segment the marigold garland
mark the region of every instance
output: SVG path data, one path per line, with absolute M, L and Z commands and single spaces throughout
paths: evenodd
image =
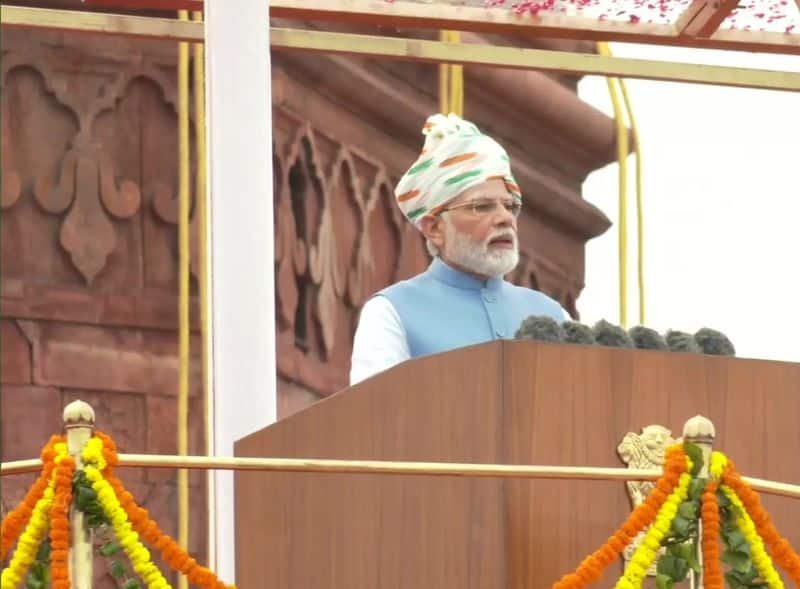
M 43 470 L 22 501 L 2 522 L 0 560 L 4 560 L 16 540 L 17 546 L 9 566 L 2 571 L 0 589 L 15 589 L 23 583 L 49 527 L 50 554 L 49 559 L 53 589 L 70 589 L 68 558 L 70 539 L 69 509 L 73 499 L 72 487 L 76 467 L 62 436 L 52 436 L 41 452 Z M 732 462 L 721 452 L 712 452 L 709 466 L 711 480 L 707 481 L 700 497 L 702 528 L 703 579 L 706 589 L 724 589 L 719 540 L 721 529 L 718 491 L 725 495 L 735 509 L 735 521 L 749 546 L 752 563 L 768 589 L 785 589 L 772 560 L 788 572 L 795 584 L 800 588 L 800 558 L 786 539 L 780 536 L 768 513 L 762 507 L 759 495 L 744 481 Z M 153 521 L 112 473 L 118 459 L 115 443 L 109 436 L 97 431 L 82 450 L 84 485 L 87 478 L 133 567 L 150 589 L 171 589 L 139 538 L 144 539 L 158 550 L 173 569 L 185 575 L 191 583 L 206 589 L 236 589 L 221 582 L 212 571 L 200 565 Z M 693 465 L 681 444 L 667 448 L 663 472 L 653 491 L 601 547 L 582 561 L 576 570 L 553 585 L 553 589 L 582 589 L 600 579 L 604 571 L 645 527 L 650 526 L 614 589 L 640 589 L 664 539 L 669 533 L 680 508 L 684 519 L 682 503 L 688 498 Z M 696 499 L 700 489 L 692 485 L 692 497 Z
M 733 462 L 727 459 L 722 478 L 723 484 L 731 489 L 746 509 L 742 510 L 750 517 L 755 529 L 763 542 L 768 547 L 773 558 L 789 575 L 797 587 L 800 587 L 800 556 L 796 553 L 788 540 L 780 536 L 771 518 L 761 504 L 759 495 L 745 482 L 737 471 Z
M 87 443 L 82 452 L 82 457 L 84 461 L 84 473 L 90 482 L 105 513 L 109 519 L 119 541 L 130 561 L 133 568 L 150 589 L 170 589 L 172 588 L 152 561 L 149 552 L 139 541 L 139 535 L 132 529 L 131 524 L 112 487 L 104 478 L 97 465 L 105 465 L 106 461 L 102 454 L 102 441 L 97 438 L 92 438 Z
M 18 540 L 15 552 L 8 567 L 2 571 L 0 578 L 0 589 L 17 589 L 35 560 L 38 549 L 48 527 L 48 513 L 53 502 L 55 494 L 55 476 L 52 471 L 55 467 L 55 463 L 66 455 L 66 445 L 54 436 L 46 446 L 47 454 L 47 462 L 50 466 L 49 470 L 45 469 L 49 474 L 47 485 L 31 511 L 25 528 Z M 45 450 L 41 455 L 45 460 Z
M 721 485 L 721 490 L 738 510 L 735 519 L 738 526 L 750 547 L 752 561 L 761 578 L 767 585 L 769 589 L 784 589 L 783 583 L 774 567 L 770 558 L 766 552 L 763 541 L 757 532 L 753 521 L 747 512 L 742 502 L 733 490 L 726 485 Z
M 573 573 L 566 575 L 553 585 L 552 589 L 581 589 L 600 579 L 604 570 L 617 559 L 627 545 L 645 528 L 653 522 L 662 507 L 679 483 L 682 475 L 687 472 L 687 458 L 681 445 L 674 445 L 666 449 L 663 476 L 656 481 L 656 486 L 643 503 L 636 507 L 629 517 L 607 541 L 604 545 L 586 558 Z
M 95 431 L 96 438 L 102 442 L 102 460 L 106 465 L 104 477 L 116 494 L 134 530 L 152 546 L 158 550 L 173 570 L 177 571 L 186 576 L 191 584 L 210 589 L 235 589 L 235 586 L 223 584 L 211 570 L 200 565 L 174 540 L 162 531 L 156 522 L 150 518 L 147 510 L 140 507 L 135 501 L 131 493 L 126 490 L 119 479 L 113 473 L 113 467 L 118 461 L 116 447 L 112 439 L 101 431 Z M 98 447 L 95 441 L 94 448 Z
M 701 498 L 702 537 L 701 542 L 703 558 L 703 585 L 705 589 L 724 589 L 724 579 L 721 568 L 719 542 L 720 524 L 719 506 L 717 496 L 718 481 L 714 480 L 709 480 L 706 485 Z M 713 467 L 710 471 L 713 477 Z
M 69 569 L 68 565 L 69 559 L 70 533 L 69 511 L 72 499 L 72 481 L 75 470 L 75 460 L 67 454 L 66 444 L 60 443 L 56 445 L 60 451 L 55 460 L 56 464 L 54 478 L 55 497 L 50 509 L 50 530 L 49 535 L 51 543 L 50 565 L 52 584 L 53 589 L 70 589 Z
M 0 527 L 0 562 L 5 561 L 8 551 L 17 539 L 22 531 L 26 526 L 37 503 L 42 497 L 45 490 L 51 482 L 51 476 L 55 465 L 53 461 L 55 457 L 55 444 L 64 441 L 63 436 L 52 436 L 41 452 L 41 459 L 43 463 L 43 467 L 39 477 L 33 484 L 24 498 L 17 507 L 6 515 Z
M 678 509 L 681 503 L 687 498 L 689 485 L 693 477 L 688 471 L 680 475 L 680 481 L 677 487 L 669 496 L 659 511 L 652 525 L 625 568 L 623 575 L 615 585 L 615 589 L 640 589 L 649 568 L 655 560 L 663 538 L 668 535 L 673 521 L 678 513 Z M 692 464 L 690 459 L 686 456 L 687 471 L 692 470 Z

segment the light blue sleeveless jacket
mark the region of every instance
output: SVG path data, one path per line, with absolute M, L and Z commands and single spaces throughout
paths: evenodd
M 449 266 L 437 257 L 432 262 L 426 271 L 410 279 L 395 284 L 379 292 L 376 296 L 385 296 L 395 308 L 405 329 L 411 357 L 426 355 L 498 339 L 511 339 L 524 319 L 532 315 L 548 316 L 559 322 L 568 317 L 559 303 L 538 291 L 514 285 L 497 277 L 485 282 Z

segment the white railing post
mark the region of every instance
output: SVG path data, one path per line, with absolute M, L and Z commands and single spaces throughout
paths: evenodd
M 92 533 L 85 521 L 84 514 L 76 508 L 74 497 L 70 512 L 71 545 L 69 551 L 70 579 L 72 587 L 76 589 L 91 589 L 93 574 L 93 548 Z M 86 443 L 93 435 L 95 416 L 92 407 L 83 401 L 77 400 L 67 405 L 63 412 L 63 419 L 68 451 L 75 461 L 77 470 L 83 467 L 81 453 Z
M 709 468 L 715 434 L 715 429 L 713 424 L 708 418 L 698 415 L 686 421 L 683 431 L 683 438 L 685 442 L 691 443 L 697 446 L 701 449 L 703 456 L 703 466 L 698 474 L 698 478 L 707 479 L 710 477 Z M 698 532 L 697 559 L 701 566 L 701 572 L 696 580 L 693 570 L 690 576 L 691 586 L 693 588 L 703 589 L 702 532 L 702 523 L 698 514 Z

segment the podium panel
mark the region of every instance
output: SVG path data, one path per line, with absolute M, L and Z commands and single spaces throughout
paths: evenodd
M 625 434 L 651 424 L 665 425 L 678 437 L 684 420 L 701 412 L 717 425 L 716 447 L 729 455 L 744 474 L 790 482 L 800 482 L 800 365 L 795 364 L 658 352 L 518 342 L 494 342 L 407 362 L 236 442 L 236 456 L 595 466 L 623 466 L 615 451 Z M 617 481 L 571 481 L 418 476 L 237 471 L 236 477 L 237 586 L 251 588 L 405 588 L 438 587 L 547 589 L 606 539 L 631 510 L 624 483 Z M 800 542 L 800 501 L 767 496 L 764 502 L 784 534 L 796 547 Z M 621 561 L 598 586 L 609 585 L 622 571 Z

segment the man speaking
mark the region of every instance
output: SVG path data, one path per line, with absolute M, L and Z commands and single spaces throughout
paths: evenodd
M 354 384 L 407 359 L 498 339 L 512 338 L 523 319 L 532 315 L 548 316 L 559 322 L 567 316 L 560 304 L 538 291 L 513 285 L 502 278 L 518 264 L 517 218 L 522 208 L 521 192 L 511 172 L 509 157 L 503 148 L 471 123 L 456 116 L 436 114 L 428 118 L 422 130 L 425 140 L 421 155 L 401 179 L 395 191 L 396 200 L 405 217 L 422 232 L 433 260 L 425 272 L 382 290 L 367 301 L 362 309 L 354 340 L 349 382 Z

